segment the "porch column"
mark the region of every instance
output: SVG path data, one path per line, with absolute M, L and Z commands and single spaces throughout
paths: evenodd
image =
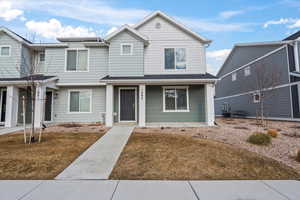
M 7 86 L 6 109 L 5 123 L 5 127 L 15 127 L 17 124 L 18 106 L 19 96 L 19 90 L 17 87 L 13 86 Z
M 108 127 L 112 127 L 113 125 L 113 106 L 114 102 L 113 95 L 113 87 L 114 89 L 113 85 L 107 85 L 106 88 L 106 110 L 105 125 Z
M 145 114 L 146 110 L 145 105 L 146 107 L 146 88 L 145 84 L 141 84 L 140 86 L 139 84 L 139 126 L 141 127 L 145 127 L 146 125 L 145 120 L 146 122 L 145 118 Z
M 209 126 L 214 126 L 215 117 L 214 104 L 215 84 L 206 84 L 205 87 L 205 97 L 206 117 L 206 121 Z
M 39 84 L 36 86 L 35 103 L 35 113 L 34 124 L 36 128 L 40 128 L 43 121 L 44 115 L 45 104 L 46 92 L 46 87 L 43 85 Z

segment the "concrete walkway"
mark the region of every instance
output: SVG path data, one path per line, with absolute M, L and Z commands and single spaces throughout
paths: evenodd
M 135 126 L 115 126 L 109 130 L 109 131 L 87 150 L 80 156 L 69 166 L 61 173 L 54 179 L 61 180 L 75 180 L 100 179 L 108 179 L 119 157 L 131 134 Z
M 46 181 L 0 181 L 0 200 L 51 200 L 55 199 L 74 200 L 137 200 L 225 200 L 300 200 L 300 181 L 125 181 L 107 180 L 103 181 L 99 180 L 62 181 L 55 180 L 50 180 Z

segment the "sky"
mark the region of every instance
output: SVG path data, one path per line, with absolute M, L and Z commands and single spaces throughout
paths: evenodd
M 144 1 L 140 0 L 85 0 L 0 0 L 0 26 L 4 26 L 25 37 L 36 42 L 54 42 L 56 37 L 81 36 L 98 36 L 102 37 L 115 30 L 119 27 L 125 24 L 133 25 L 155 10 L 160 10 L 188 27 L 202 36 L 213 41 L 207 49 L 207 58 L 208 72 L 216 74 L 232 48 L 237 43 L 271 41 L 281 40 L 289 35 L 294 33 L 300 29 L 300 0 L 199 0 L 173 1 L 175 0 L 148 0 Z

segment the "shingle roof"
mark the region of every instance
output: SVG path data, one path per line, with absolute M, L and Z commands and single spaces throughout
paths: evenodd
M 145 80 L 168 79 L 217 79 L 217 77 L 208 73 L 204 74 L 175 74 L 169 75 L 171 74 L 165 75 L 161 74 L 155 75 L 134 76 L 119 77 L 115 77 L 107 76 L 101 79 L 102 80 Z
M 292 40 L 297 40 L 295 39 L 300 38 L 300 31 L 297 32 L 284 39 L 283 40 L 283 41 Z
M 24 81 L 31 80 L 32 77 L 32 80 L 37 81 L 41 81 L 46 80 L 52 78 L 56 77 L 55 76 L 51 76 L 37 75 L 31 75 L 33 76 L 29 76 L 17 78 L 0 78 L 0 81 Z

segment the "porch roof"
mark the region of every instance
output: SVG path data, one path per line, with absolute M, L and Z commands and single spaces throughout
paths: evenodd
M 217 77 L 208 73 L 204 73 L 206 74 L 157 74 L 153 75 L 133 76 L 121 76 L 117 77 L 113 76 L 107 76 L 101 79 L 100 78 L 100 82 L 112 83 L 121 82 L 142 82 L 140 83 L 147 82 L 151 83 L 166 82 L 193 82 L 197 83 L 206 82 L 215 82 L 217 79 Z
M 35 75 L 34 75 L 22 77 L 6 78 L 0 78 L 0 83 L 1 85 L 8 84 L 6 85 L 13 84 L 22 84 L 26 83 L 31 80 L 37 82 L 46 82 L 58 79 L 56 76 L 47 76 L 39 74 Z

